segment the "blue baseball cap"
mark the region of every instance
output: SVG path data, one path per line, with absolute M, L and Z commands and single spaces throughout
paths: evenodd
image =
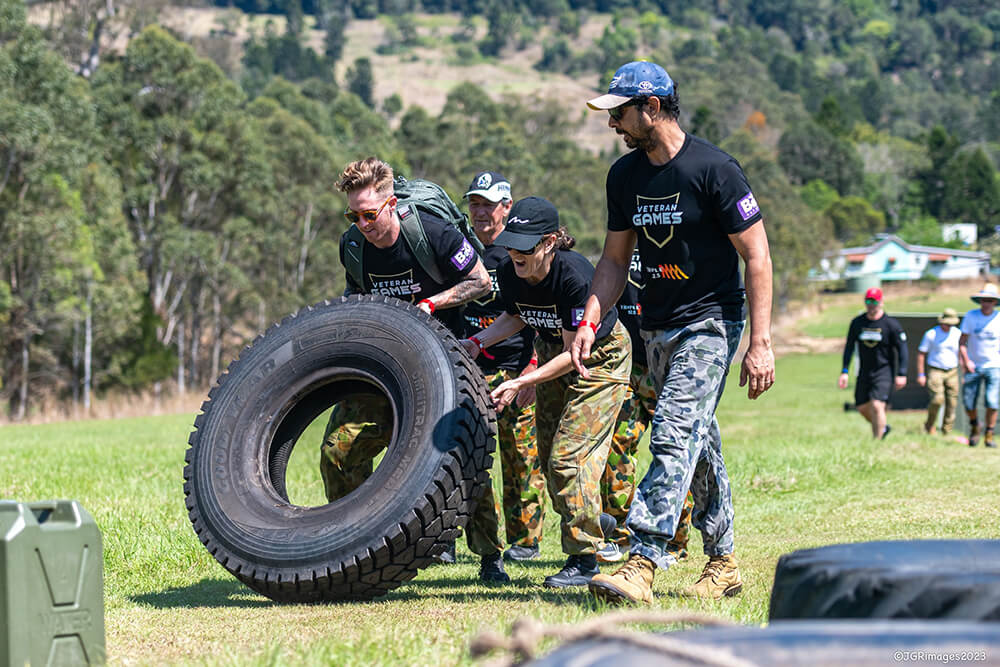
M 674 93 L 674 82 L 666 71 L 660 66 L 654 63 L 646 61 L 634 61 L 621 66 L 615 73 L 609 85 L 607 94 L 591 99 L 587 103 L 590 108 L 597 110 L 607 110 L 623 105 L 634 97 L 655 96 L 668 96 Z

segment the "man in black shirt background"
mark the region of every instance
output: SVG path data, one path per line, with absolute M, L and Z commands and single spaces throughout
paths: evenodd
M 498 444 L 502 473 L 502 500 L 507 542 L 511 546 L 504 555 L 505 559 L 519 561 L 538 558 L 544 512 L 545 480 L 541 470 L 536 441 L 535 414 L 535 386 L 529 386 L 522 390 L 514 404 L 497 414 Z M 498 172 L 485 171 L 476 174 L 465 194 L 474 231 L 484 247 L 482 259 L 493 285 L 490 292 L 468 303 L 464 312 L 468 334 L 473 335 L 491 325 L 505 310 L 496 275 L 499 263 L 508 257 L 507 249 L 493 244 L 503 230 L 513 202 L 510 182 Z M 538 366 L 533 347 L 534 329 L 526 327 L 517 334 L 485 350 L 475 358 L 485 376 L 491 390 L 507 380 L 530 371 Z
M 419 212 L 419 221 L 434 256 L 434 262 L 444 282 L 439 282 L 424 269 L 402 231 L 393 184 L 393 169 L 387 164 L 372 157 L 347 164 L 336 187 L 347 194 L 348 206 L 345 215 L 365 237 L 361 243 L 343 234 L 339 253 L 344 264 L 346 251 L 360 256 L 362 271 L 360 284 L 348 271 L 346 293 L 384 294 L 408 301 L 441 321 L 457 338 L 464 338 L 465 326 L 460 306 L 489 292 L 491 287 L 489 275 L 471 243 L 449 222 L 425 212 Z M 385 396 L 370 393 L 356 395 L 335 405 L 327 425 L 321 450 L 320 468 L 328 501 L 344 497 L 363 483 L 373 473 L 373 460 L 390 442 L 394 414 Z M 498 538 L 498 524 L 491 484 L 489 483 L 466 532 L 471 550 L 481 556 L 480 579 L 487 582 L 504 583 L 510 581 L 502 566 L 502 544 Z M 414 215 L 414 209 L 406 209 L 405 214 Z
M 608 123 L 632 150 L 613 165 L 607 177 L 608 231 L 584 315 L 591 322 L 614 306 L 624 287 L 632 253 L 638 242 L 644 277 L 641 326 L 658 398 L 650 435 L 651 466 L 639 486 L 626 521 L 631 534 L 629 560 L 613 575 L 598 574 L 590 582 L 591 593 L 610 602 L 652 602 L 652 583 L 657 568 L 667 570 L 673 562 L 668 545 L 675 535 L 689 488 L 694 500 L 693 524 L 701 531 L 708 562 L 689 594 L 715 599 L 738 593 L 743 585 L 734 555 L 733 506 L 715 410 L 744 327 L 744 296 L 749 302 L 750 341 L 741 366 L 740 386 L 749 385 L 748 397 L 755 400 L 774 384 L 774 359 L 770 344 L 771 260 L 760 208 L 737 161 L 710 143 L 687 133 L 679 126 L 679 100 L 675 82 L 661 66 L 647 62 L 631 62 L 617 69 L 606 94 L 587 102 L 592 109 L 608 110 Z M 584 376 L 594 334 L 581 326 L 570 349 L 577 369 Z M 739 272 L 739 257 L 746 263 L 746 290 Z
M 849 381 L 849 369 L 855 346 L 858 346 L 859 368 L 855 392 L 855 403 L 857 409 L 871 425 L 873 438 L 885 438 L 892 428 L 887 424 L 886 409 L 891 389 L 902 389 L 906 383 L 908 356 L 905 333 L 898 321 L 886 314 L 883 308 L 883 294 L 880 288 L 872 287 L 865 294 L 865 312 L 854 318 L 850 324 L 843 355 L 842 372 L 837 383 L 840 389 L 846 389 Z M 893 371 L 895 365 L 895 379 Z

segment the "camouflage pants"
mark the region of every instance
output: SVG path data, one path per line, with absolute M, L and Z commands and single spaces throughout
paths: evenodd
M 535 404 L 531 403 L 522 409 L 512 404 L 498 414 L 498 445 L 502 474 L 503 515 L 505 519 L 507 543 L 511 545 L 537 546 L 541 538 L 544 514 L 545 480 L 541 468 L 536 441 L 535 422 Z M 491 391 L 506 380 L 518 376 L 515 372 L 501 369 L 486 378 Z
M 669 543 L 676 533 L 688 489 L 694 501 L 692 522 L 702 533 L 705 553 L 709 556 L 733 553 L 733 510 L 730 485 L 721 449 L 721 433 L 714 413 L 725 386 L 726 375 L 742 334 L 744 323 L 708 319 L 687 327 L 643 333 L 655 384 L 660 388 L 650 437 L 651 465 L 638 487 L 626 524 L 632 533 L 630 551 L 648 558 L 665 570 L 670 564 Z
M 624 326 L 619 321 L 611 334 L 595 345 L 587 364 L 591 377 L 586 379 L 573 371 L 537 386 L 536 401 L 537 446 L 553 507 L 561 516 L 561 543 L 563 552 L 569 555 L 596 553 L 603 541 L 599 518 L 601 510 L 600 482 L 606 464 L 615 418 L 625 397 L 631 360 L 631 344 Z M 563 352 L 563 345 L 537 340 L 535 344 L 541 365 Z
M 328 422 L 321 447 L 320 470 L 328 501 L 332 502 L 347 495 L 359 487 L 373 472 L 373 459 L 390 444 L 394 419 L 393 411 L 385 397 L 372 394 L 359 394 L 335 405 Z M 470 551 L 482 555 L 502 551 L 503 546 L 498 538 L 499 526 L 499 510 L 492 489 L 492 484 L 489 480 L 467 526 L 466 535 Z
M 610 540 L 627 550 L 630 535 L 624 524 L 635 494 L 636 459 L 639 443 L 655 412 L 657 397 L 651 374 L 644 364 L 633 361 L 629 388 L 624 402 L 619 412 L 601 485 L 603 511 L 616 519 L 617 525 Z M 667 550 L 676 557 L 686 549 L 691 520 L 690 516 L 693 503 L 689 492 L 686 498 L 679 525 Z

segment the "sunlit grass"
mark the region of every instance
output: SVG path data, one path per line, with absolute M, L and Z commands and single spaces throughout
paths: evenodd
M 0 427 L 0 497 L 26 502 L 54 498 L 74 498 L 93 514 L 104 536 L 106 626 L 110 664 L 283 665 L 445 665 L 468 662 L 468 642 L 482 629 L 507 632 L 514 619 L 525 614 L 550 623 L 573 623 L 604 611 L 583 592 L 554 593 L 541 588 L 541 580 L 563 564 L 555 515 L 548 513 L 540 561 L 507 567 L 515 583 L 496 589 L 477 583 L 478 561 L 459 540 L 459 565 L 432 567 L 378 602 L 320 606 L 276 605 L 239 584 L 214 561 L 194 535 L 183 504 L 182 467 L 193 415 L 152 418 Z M 739 597 L 718 602 L 696 602 L 671 595 L 693 581 L 703 564 L 698 535 L 692 537 L 692 558 L 656 578 L 657 609 L 704 611 L 743 623 L 764 624 L 777 557 L 794 549 L 841 542 L 920 538 L 997 538 L 1000 525 L 995 509 L 1000 486 L 1000 453 L 922 434 L 922 412 L 890 413 L 894 430 L 887 441 L 873 441 L 861 416 L 841 410 L 845 394 L 832 387 L 839 362 L 834 354 L 780 358 L 776 387 L 757 402 L 747 401 L 734 370 L 719 411 L 737 515 L 737 554 L 747 587 Z M 315 466 L 325 416 L 311 426 L 293 458 L 288 487 L 301 504 L 321 501 L 322 488 Z

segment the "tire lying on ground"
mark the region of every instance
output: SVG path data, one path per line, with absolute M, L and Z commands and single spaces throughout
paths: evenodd
M 873 542 L 835 545 L 798 551 L 783 555 L 778 561 L 770 603 L 769 619 L 878 618 L 1000 620 L 1000 540 L 917 540 Z
M 536 660 L 524 663 L 524 667 L 602 667 L 613 664 L 634 667 L 688 667 L 752 665 L 763 667 L 817 667 L 918 665 L 925 667 L 944 665 L 1000 665 L 1000 634 L 994 624 L 963 621 L 883 620 L 872 621 L 840 620 L 818 621 L 780 621 L 765 627 L 708 628 L 646 635 L 642 644 L 621 639 L 588 639 L 569 643 Z M 658 638 L 674 645 L 657 645 Z
M 194 529 L 207 549 L 226 569 L 251 588 L 277 601 L 304 602 L 371 599 L 410 579 L 456 538 L 489 478 L 497 422 L 481 372 L 441 323 L 414 307 L 386 296 L 352 296 L 306 308 L 270 328 L 232 363 L 209 394 L 190 437 L 184 472 L 186 503 Z M 361 392 L 386 396 L 394 412 L 393 436 L 382 461 L 367 481 L 349 495 L 319 507 L 300 507 L 289 502 L 284 480 L 289 456 L 303 430 L 334 403 Z M 314 455 L 318 469 L 320 442 L 302 442 Z

